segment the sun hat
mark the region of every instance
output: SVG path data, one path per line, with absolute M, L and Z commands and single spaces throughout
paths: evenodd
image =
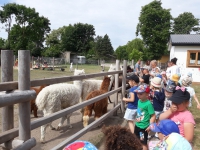
M 173 85 L 167 85 L 165 89 L 167 92 L 171 93 L 175 92 L 175 86 Z
M 148 66 L 144 66 L 140 69 L 145 69 L 149 71 L 150 68 Z
M 156 70 L 157 68 L 160 73 L 160 68 L 158 67 L 155 68 Z
M 181 87 L 177 86 L 176 89 L 175 93 L 168 99 L 170 100 L 176 104 L 180 104 L 185 101 L 189 101 L 190 97 L 190 94 L 185 87 Z
M 128 76 L 127 77 L 128 80 L 132 80 L 136 82 L 137 83 L 139 83 L 139 77 L 137 75 L 133 74 L 134 75 Z
M 98 150 L 94 145 L 87 141 L 76 141 L 72 143 L 63 148 L 63 150 Z
M 173 74 L 175 75 L 172 75 L 171 79 L 172 81 L 177 82 L 179 81 L 180 77 L 178 74 Z
M 182 79 L 181 82 L 182 85 L 188 87 L 186 86 L 190 86 L 192 83 L 192 79 L 190 77 L 186 77 Z
M 144 92 L 149 93 L 150 91 L 150 89 L 148 85 L 146 84 L 142 84 L 134 91 L 138 93 L 143 93 Z
M 161 78 L 157 77 L 154 77 L 151 81 L 151 85 L 155 87 L 161 87 Z
M 178 126 L 175 122 L 169 119 L 166 119 L 159 121 L 159 123 L 152 123 L 150 126 L 150 130 L 154 132 L 160 132 L 166 136 L 172 133 L 172 132 L 179 133 L 180 133 Z

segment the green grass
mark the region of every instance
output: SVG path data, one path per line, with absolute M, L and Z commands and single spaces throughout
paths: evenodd
M 190 107 L 190 110 L 192 113 L 194 117 L 196 124 L 196 126 L 194 134 L 194 138 L 193 142 L 194 150 L 199 150 L 200 146 L 200 117 L 199 113 L 200 115 L 200 110 L 196 107 L 197 105 L 194 99 L 193 99 L 192 103 L 193 105 L 191 109 Z M 199 85 L 194 85 L 192 86 L 195 90 L 196 95 L 198 98 L 200 102 L 200 90 Z

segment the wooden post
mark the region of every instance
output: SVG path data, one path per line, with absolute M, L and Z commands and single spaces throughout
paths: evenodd
M 13 51 L 11 50 L 1 50 L 1 82 L 4 82 L 13 81 L 13 63 L 14 65 L 13 59 L 14 61 L 13 55 Z M 6 106 L 2 108 L 2 132 L 3 132 L 10 129 L 14 128 L 14 109 L 13 105 L 9 105 L 11 106 Z M 5 145 L 5 147 L 9 147 L 9 142 L 6 142 Z
M 18 89 L 23 91 L 24 90 L 30 90 L 30 65 L 29 67 L 30 61 L 30 51 L 28 50 L 19 50 L 18 53 L 19 62 L 18 69 Z M 19 103 L 19 139 L 25 141 L 29 139 L 30 139 L 30 135 L 31 131 L 30 124 L 30 103 L 29 101 L 27 102 Z
M 55 58 L 53 56 L 53 70 L 54 70 Z
M 123 70 L 122 83 L 122 92 L 121 96 L 122 94 L 121 101 L 121 108 L 122 112 L 125 112 L 125 105 L 123 100 L 122 99 L 125 95 L 126 86 L 126 82 L 127 68 L 127 60 L 124 60 L 123 65 Z
M 115 74 L 115 81 L 114 79 L 115 83 L 115 87 L 113 88 L 117 89 L 119 86 L 119 74 Z M 115 93 L 114 106 L 115 107 L 118 103 L 118 93 L 119 92 Z M 120 60 L 116 60 L 116 71 L 119 71 L 120 69 Z M 116 116 L 117 116 L 117 110 L 116 113 L 115 111 L 113 115 Z

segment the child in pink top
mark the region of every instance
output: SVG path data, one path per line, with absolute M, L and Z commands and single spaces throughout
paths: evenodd
M 193 115 L 191 113 L 187 108 L 189 104 L 190 95 L 186 88 L 177 86 L 176 88 L 176 92 L 173 94 L 171 98 L 169 98 L 172 102 L 170 109 L 161 114 L 160 115 L 159 119 L 161 120 L 166 119 L 170 119 L 174 121 L 178 126 L 180 131 L 180 134 L 184 137 L 191 143 L 193 139 L 194 133 L 194 127 L 195 123 Z

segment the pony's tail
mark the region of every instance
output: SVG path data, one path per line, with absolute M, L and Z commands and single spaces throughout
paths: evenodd
M 39 110 L 43 110 L 46 104 L 46 102 L 48 99 L 47 98 L 49 94 L 48 90 L 46 90 L 44 89 L 46 88 L 42 89 L 39 93 L 36 98 L 36 101 L 35 102 Z

